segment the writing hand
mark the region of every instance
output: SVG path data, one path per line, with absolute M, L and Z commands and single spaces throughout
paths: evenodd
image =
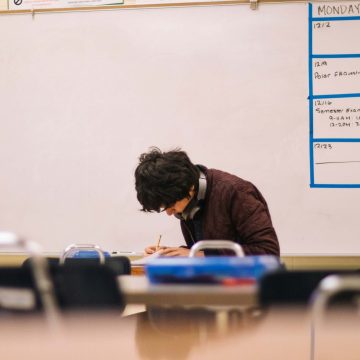
M 157 249 L 158 248 L 154 245 L 152 245 L 147 247 L 146 247 L 144 251 L 144 254 L 145 256 L 150 255 L 156 252 L 157 250 L 166 249 L 166 247 L 165 246 L 161 246 Z
M 160 254 L 162 256 L 174 257 L 181 256 L 185 256 L 185 257 L 189 256 L 190 249 L 179 247 L 165 247 L 167 248 L 161 249 Z M 202 257 L 204 256 L 204 252 L 202 251 L 200 251 L 196 253 L 196 256 Z

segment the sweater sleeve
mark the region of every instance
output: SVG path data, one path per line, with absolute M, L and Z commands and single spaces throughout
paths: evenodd
M 231 203 L 231 220 L 236 230 L 236 240 L 242 247 L 246 255 L 257 255 L 270 254 L 280 256 L 280 251 L 279 244 L 276 233 L 273 227 L 270 214 L 265 200 L 255 186 L 249 184 L 248 188 L 233 192 Z

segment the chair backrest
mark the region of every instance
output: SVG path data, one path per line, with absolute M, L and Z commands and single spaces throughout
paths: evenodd
M 33 279 L 33 273 L 30 268 L 8 267 L 0 267 L 0 311 L 3 313 L 32 313 L 39 312 L 42 307 L 38 290 Z
M 358 270 L 357 272 L 352 273 L 329 275 L 323 278 L 315 288 L 311 296 L 311 343 L 310 360 L 316 359 L 316 353 L 319 352 L 317 343 L 319 334 L 325 329 L 324 324 L 324 320 L 326 319 L 325 312 L 328 308 L 336 308 L 337 310 L 341 309 L 341 312 L 337 312 L 338 319 L 344 319 L 344 315 L 350 315 L 351 323 L 353 319 L 358 320 L 360 304 L 359 300 L 360 296 L 360 274 Z
M 312 307 L 314 312 L 318 311 L 320 313 L 325 312 L 326 308 L 336 307 L 347 308 L 348 310 L 355 309 L 358 313 L 360 305 L 359 298 L 360 300 L 360 272 L 355 274 L 330 275 L 322 279 L 312 294 Z
M 116 275 L 127 275 L 131 273 L 131 264 L 129 258 L 122 256 L 116 256 L 114 257 L 109 257 L 105 258 L 105 266 L 109 268 Z M 74 265 L 78 264 L 83 265 L 95 265 L 99 264 L 99 259 L 93 258 L 65 258 L 65 265 Z M 47 257 L 47 259 L 49 266 L 60 266 L 60 262 L 58 257 Z M 31 258 L 27 258 L 23 263 L 24 268 L 25 267 L 30 265 Z
M 122 295 L 120 291 L 116 275 L 110 268 L 97 264 L 91 264 L 75 263 L 70 264 L 50 266 L 50 270 L 54 285 L 59 307 L 63 310 L 112 310 L 116 309 L 120 311 L 124 309 L 125 303 Z
M 117 310 L 121 313 L 125 306 L 124 299 L 119 288 L 117 277 L 110 268 L 96 264 L 85 263 L 81 261 L 71 264 L 60 265 L 49 262 L 50 275 L 53 285 L 58 306 L 61 311 L 78 310 Z M 19 268 L 0 267 L 0 310 L 4 310 L 8 312 L 23 313 L 25 312 L 30 313 L 42 311 L 43 307 L 30 265 L 30 259 L 25 265 Z M 31 293 L 34 299 L 31 307 L 30 304 L 26 307 L 21 308 L 17 303 L 21 294 L 25 297 L 26 294 L 28 299 Z M 10 295 L 14 300 L 9 299 Z
M 356 273 L 356 271 L 329 269 L 325 270 L 308 270 L 286 271 L 280 271 L 267 274 L 260 280 L 259 287 L 259 304 L 264 307 L 272 305 L 284 305 L 307 306 L 310 300 L 312 294 L 322 279 L 329 275 L 336 274 L 351 274 Z

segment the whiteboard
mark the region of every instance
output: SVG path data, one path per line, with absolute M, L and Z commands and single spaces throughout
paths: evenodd
M 141 251 L 146 245 L 154 244 L 161 233 L 164 245 L 182 245 L 183 241 L 178 221 L 163 214 L 145 214 L 139 211 L 134 185 L 134 173 L 139 155 L 151 146 L 157 146 L 164 150 L 180 147 L 188 153 L 193 162 L 228 171 L 253 182 L 262 192 L 268 203 L 283 255 L 298 254 L 360 254 L 359 189 L 310 188 L 309 125 L 308 28 L 308 6 L 304 3 L 284 3 L 280 4 L 262 4 L 255 12 L 245 5 L 155 8 L 81 12 L 0 15 L 0 99 L 1 103 L 0 132 L 0 229 L 14 231 L 41 244 L 46 251 L 60 251 L 70 243 L 96 243 L 108 250 Z

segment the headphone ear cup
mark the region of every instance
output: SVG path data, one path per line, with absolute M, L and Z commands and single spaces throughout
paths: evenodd
M 197 205 L 198 202 L 196 198 L 192 198 L 186 207 L 181 214 L 176 214 L 175 216 L 180 219 L 183 220 L 187 221 L 188 220 L 192 220 L 195 214 L 199 209 L 199 207 Z
M 182 220 L 192 220 L 197 212 L 201 209 L 201 206 L 205 198 L 207 185 L 206 178 L 204 173 L 200 172 L 199 183 L 198 187 L 197 198 L 191 200 L 186 209 L 185 209 L 181 215 Z
M 201 209 L 201 207 L 197 205 L 195 205 L 190 211 L 188 215 L 188 218 L 192 220 L 197 212 Z
M 198 201 L 206 199 L 205 198 L 207 186 L 207 183 L 205 175 L 206 174 L 200 173 L 199 182 L 197 198 Z

